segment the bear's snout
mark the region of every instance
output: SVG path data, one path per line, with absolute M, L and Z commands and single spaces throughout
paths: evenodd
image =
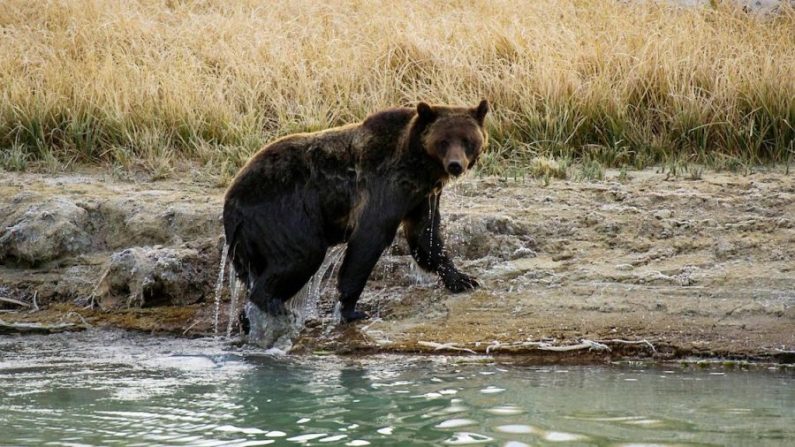
M 466 152 L 462 146 L 456 144 L 449 147 L 441 160 L 445 170 L 448 174 L 454 177 L 457 177 L 463 174 L 466 170 L 469 164 Z
M 464 169 L 461 163 L 457 161 L 452 161 L 447 164 L 447 165 L 446 169 L 449 174 L 457 177 L 463 173 Z

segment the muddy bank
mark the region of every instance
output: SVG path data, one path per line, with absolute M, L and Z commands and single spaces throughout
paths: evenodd
M 540 361 L 600 361 L 625 356 L 676 358 L 693 355 L 792 361 L 795 344 L 795 177 L 778 172 L 744 175 L 707 173 L 697 180 L 675 179 L 648 170 L 619 181 L 615 172 L 602 182 L 556 181 L 546 186 L 534 180 L 519 182 L 488 178 L 469 178 L 450 187 L 442 197 L 446 244 L 463 270 L 480 278 L 483 288 L 471 293 L 453 296 L 413 266 L 401 236 L 377 265 L 360 303 L 374 318 L 356 325 L 337 327 L 332 324 L 334 284 L 323 285 L 316 318 L 310 319 L 295 346 L 296 351 L 377 352 L 470 352 L 496 354 L 525 354 Z M 47 175 L 2 173 L 0 187 L 0 319 L 5 323 L 72 323 L 76 326 L 105 326 L 192 336 L 213 333 L 215 312 L 214 291 L 222 244 L 220 214 L 223 189 L 194 183 L 173 181 L 132 183 L 114 181 L 99 175 Z M 218 325 L 227 329 L 229 295 L 224 290 Z M 235 318 L 230 329 L 239 330 Z

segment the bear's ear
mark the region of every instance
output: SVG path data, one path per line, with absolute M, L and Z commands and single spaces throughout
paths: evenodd
M 489 110 L 489 104 L 487 100 L 483 99 L 475 109 L 473 109 L 473 115 L 479 124 L 482 126 L 484 122 L 485 117 Z
M 429 122 L 434 120 L 436 117 L 436 113 L 431 106 L 424 102 L 419 102 L 417 105 L 417 112 L 419 117 L 421 121 Z

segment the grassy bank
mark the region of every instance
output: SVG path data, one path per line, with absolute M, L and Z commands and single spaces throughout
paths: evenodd
M 295 1 L 281 3 L 201 1 L 4 0 L 0 8 L 0 166 L 20 170 L 33 163 L 60 168 L 75 163 L 97 163 L 167 175 L 179 161 L 198 162 L 210 172 L 228 176 L 255 150 L 274 137 L 300 130 L 314 130 L 363 118 L 368 112 L 421 99 L 445 103 L 474 103 L 483 96 L 494 102 L 494 114 L 490 120 L 491 148 L 481 168 L 488 173 L 530 170 L 540 156 L 564 164 L 575 159 L 598 167 L 645 166 L 650 164 L 692 162 L 718 168 L 795 159 L 795 11 L 786 7 L 774 17 L 761 18 L 728 6 L 683 9 L 663 4 L 592 0 L 530 1 L 509 0 L 425 2 Z

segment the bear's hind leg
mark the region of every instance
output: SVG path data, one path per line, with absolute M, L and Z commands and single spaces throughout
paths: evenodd
M 283 315 L 287 313 L 285 303 L 295 295 L 305 285 L 320 266 L 325 256 L 325 249 L 303 259 L 299 262 L 285 260 L 278 267 L 266 269 L 256 280 L 248 298 L 262 311 L 271 315 Z
M 257 277 L 249 294 L 249 300 L 257 306 L 262 311 L 271 315 L 277 316 L 286 314 L 286 310 L 283 299 L 274 293 L 274 289 L 272 277 L 267 270 Z

